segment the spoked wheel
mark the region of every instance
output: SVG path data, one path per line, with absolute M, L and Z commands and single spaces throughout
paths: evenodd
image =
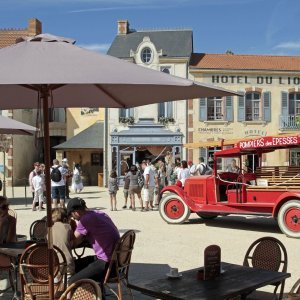
M 214 213 L 213 213 L 197 212 L 197 215 L 203 219 L 206 220 L 214 219 L 219 215 Z
M 171 224 L 180 224 L 187 220 L 189 218 L 190 214 L 190 210 L 189 208 L 179 196 L 175 194 L 171 194 L 163 198 L 160 202 L 159 206 L 159 210 L 160 214 L 164 221 Z
M 279 211 L 277 219 L 278 220 L 278 224 L 282 232 L 288 236 L 296 238 L 300 238 L 300 201 L 298 200 L 292 200 L 283 204 Z

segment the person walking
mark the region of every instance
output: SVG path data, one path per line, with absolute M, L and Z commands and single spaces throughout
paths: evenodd
M 182 181 L 181 182 L 183 188 L 184 187 L 186 179 L 190 176 L 190 171 L 187 164 L 187 161 L 183 160 L 181 162 L 181 167 L 178 173 L 178 180 Z
M 142 162 L 142 166 L 144 179 L 144 196 L 145 208 L 142 209 L 142 211 L 149 211 L 149 205 L 151 209 L 153 209 L 154 195 L 155 188 L 156 184 L 155 179 L 155 174 L 153 168 L 145 162 Z
M 131 204 L 132 210 L 134 211 L 136 210 L 135 203 L 135 194 L 137 194 L 141 206 L 141 210 L 143 210 L 143 201 L 141 195 L 141 189 L 138 183 L 138 178 L 140 175 L 136 166 L 137 165 L 133 165 L 130 167 L 130 171 L 127 173 L 126 177 L 129 177 L 129 193 Z
M 54 208 L 58 208 L 58 200 L 60 204 L 60 207 L 64 208 L 65 206 L 65 168 L 59 165 L 59 161 L 56 159 L 53 160 L 53 165 L 50 170 L 51 184 L 51 191 L 53 202 Z
M 37 169 L 36 175 L 32 178 L 32 182 L 34 190 L 34 197 L 32 205 L 32 211 L 36 211 L 36 203 L 38 203 L 39 212 L 40 211 L 44 209 L 42 206 L 44 198 L 44 179 L 42 175 L 42 171 L 40 168 L 38 171 Z
M 75 193 L 80 192 L 81 192 L 83 188 L 83 184 L 81 176 L 81 168 L 79 164 L 77 162 L 74 167 L 72 179 L 72 188 Z
M 118 183 L 117 174 L 115 170 L 112 170 L 110 174 L 110 177 L 108 181 L 108 189 L 110 197 L 111 209 L 111 211 L 117 211 L 117 207 L 116 206 L 117 202 L 116 197 L 118 189 L 119 191 Z
M 68 163 L 68 159 L 66 158 L 65 157 L 62 161 L 62 166 L 65 170 L 64 169 L 65 175 L 65 187 L 66 195 L 66 199 L 70 199 L 69 194 L 70 193 L 69 186 L 69 182 L 71 177 L 72 179 L 73 174 L 69 167 Z
M 199 157 L 199 164 L 197 166 L 197 171 L 199 174 L 200 175 L 208 175 L 212 174 L 212 169 L 204 162 L 204 158 L 203 157 Z
M 123 190 L 124 200 L 125 200 L 124 205 L 122 208 L 125 209 L 127 208 L 127 205 L 129 193 L 129 187 L 130 181 L 129 177 L 126 177 L 126 176 L 129 171 L 129 169 L 126 169 L 125 174 Z M 132 208 L 130 204 L 129 209 L 131 209 Z

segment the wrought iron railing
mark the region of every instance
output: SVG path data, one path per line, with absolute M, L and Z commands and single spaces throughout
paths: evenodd
M 300 128 L 300 115 L 280 115 L 280 119 L 279 126 L 281 130 L 299 130 Z

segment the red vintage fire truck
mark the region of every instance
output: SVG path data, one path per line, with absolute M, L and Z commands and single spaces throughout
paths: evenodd
M 222 172 L 218 171 L 215 162 L 213 175 L 209 175 L 193 176 L 186 179 L 184 189 L 176 185 L 165 187 L 161 192 L 161 200 L 159 206 L 159 211 L 162 218 L 167 222 L 171 224 L 179 224 L 185 222 L 189 217 L 191 213 L 195 213 L 204 219 L 210 219 L 231 214 L 273 216 L 277 221 L 282 232 L 291 237 L 300 238 L 300 166 L 261 166 L 262 158 L 262 154 L 283 149 L 300 147 L 300 136 L 294 136 L 286 136 L 276 137 L 268 136 L 246 141 L 240 141 L 233 148 L 217 151 L 214 155 L 214 161 L 222 159 L 234 158 L 239 164 L 239 168 L 242 172 L 237 173 L 229 172 Z M 258 159 L 258 165 L 253 172 L 243 171 L 242 162 L 245 161 L 245 155 L 256 155 Z

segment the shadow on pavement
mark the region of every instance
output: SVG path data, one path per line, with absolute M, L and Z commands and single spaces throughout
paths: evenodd
M 244 216 L 238 215 L 240 216 L 234 215 L 236 216 L 220 216 L 215 219 L 211 220 L 204 220 L 200 218 L 191 219 L 184 225 L 197 224 L 204 224 L 211 227 L 217 227 L 242 230 L 253 231 L 263 232 L 270 233 L 281 233 L 277 223 L 273 217 L 259 216 Z

